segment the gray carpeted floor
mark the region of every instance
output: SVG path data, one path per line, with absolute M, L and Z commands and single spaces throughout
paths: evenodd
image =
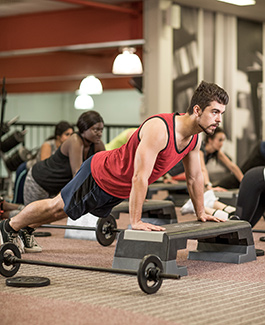
M 0 277 L 0 295 L 1 299 L 0 318 L 0 325 L 15 324 L 95 324 L 150 324 L 154 325 L 181 324 L 187 325 L 198 324 L 256 324 L 265 324 L 265 312 L 263 307 L 265 303 L 265 257 L 260 257 L 255 261 L 241 265 L 187 260 L 188 251 L 196 248 L 196 241 L 188 241 L 187 249 L 179 251 L 177 258 L 178 264 L 188 266 L 188 276 L 183 277 L 179 280 L 164 280 L 161 289 L 154 295 L 146 295 L 139 288 L 136 277 L 131 276 L 26 265 L 22 265 L 16 276 L 27 275 L 49 277 L 51 281 L 50 286 L 39 288 L 15 288 L 6 286 L 4 277 Z M 111 267 L 115 248 L 115 241 L 110 247 L 103 247 L 94 241 L 71 239 L 64 239 L 64 230 L 50 230 L 53 236 L 45 238 L 37 238 L 43 247 L 43 252 L 38 254 L 24 254 L 21 258 L 45 260 L 71 264 Z M 265 243 L 259 241 L 260 234 L 254 233 L 256 247 L 265 249 Z M 129 220 L 126 215 L 122 215 L 118 228 L 125 227 Z M 193 215 L 179 218 L 179 222 L 195 219 Z M 265 223 L 262 219 L 257 227 L 265 229 Z

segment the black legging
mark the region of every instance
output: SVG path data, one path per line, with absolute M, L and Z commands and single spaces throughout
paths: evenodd
M 253 228 L 259 220 L 263 214 L 265 210 L 265 187 L 264 166 L 260 166 L 251 169 L 245 174 L 240 185 L 239 190 L 238 201 L 237 199 L 236 215 L 240 217 L 240 219 L 248 221 Z
M 265 166 L 265 160 L 264 156 L 261 151 L 261 141 L 259 141 L 252 151 L 249 155 L 249 156 L 246 160 L 240 167 L 240 168 L 244 175 L 248 170 L 249 170 L 255 167 L 261 166 Z M 225 177 L 224 177 L 216 182 L 214 182 L 214 186 L 219 186 L 228 189 L 232 189 L 239 188 L 240 184 L 240 183 L 237 179 L 234 174 L 231 174 Z

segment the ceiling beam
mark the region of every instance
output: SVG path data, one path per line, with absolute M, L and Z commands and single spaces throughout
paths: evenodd
M 138 6 L 135 2 L 134 4 L 134 8 L 136 7 L 136 9 L 134 9 L 122 6 L 120 4 L 120 6 L 109 4 L 97 2 L 90 1 L 84 0 L 56 0 L 54 1 L 68 3 L 79 5 L 82 5 L 88 7 L 92 7 L 105 10 L 111 10 L 123 13 L 131 14 L 136 16 L 140 14 L 138 7 L 137 9 Z
M 6 86 L 10 92 L 58 91 L 75 91 L 81 80 L 87 75 L 92 74 L 108 80 L 106 85 L 110 90 L 112 81 L 114 90 L 118 86 L 131 88 L 127 78 L 121 77 L 122 82 L 117 82 L 118 77 L 110 78 L 112 66 L 114 59 L 119 52 L 119 48 L 125 46 L 133 46 L 137 48 L 138 56 L 142 56 L 143 37 L 142 15 L 135 15 L 125 12 L 102 10 L 98 8 L 71 9 L 60 11 L 0 18 L 0 79 L 6 78 Z
M 85 44 L 81 44 L 57 47 L 36 48 L 32 49 L 13 50 L 0 52 L 0 58 L 18 56 L 37 54 L 42 54 L 46 53 L 71 51 L 92 50 L 94 49 L 101 50 L 112 48 L 132 47 L 141 46 L 145 44 L 145 40 L 143 39 L 140 39 L 136 40 L 127 40 L 111 42 L 95 43 Z

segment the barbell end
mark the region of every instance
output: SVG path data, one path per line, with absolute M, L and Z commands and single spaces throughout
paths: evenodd
M 173 279 L 177 280 L 181 279 L 181 276 L 177 274 L 169 274 L 161 273 L 159 276 L 164 279 L 171 279 L 175 280 Z

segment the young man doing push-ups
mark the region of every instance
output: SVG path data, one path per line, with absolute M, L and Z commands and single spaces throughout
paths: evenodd
M 151 231 L 164 231 L 163 227 L 141 222 L 142 207 L 147 193 L 148 185 L 155 181 L 183 159 L 188 190 L 195 209 L 197 219 L 203 222 L 210 220 L 218 222 L 223 220 L 205 213 L 203 201 L 204 182 L 201 170 L 199 152 L 201 144 L 199 133 L 212 134 L 222 120 L 222 115 L 229 100 L 227 92 L 215 84 L 202 81 L 193 94 L 188 110 L 185 114 L 171 113 L 158 114 L 150 117 L 137 129 L 126 144 L 117 149 L 97 153 L 84 162 L 76 175 L 62 190 L 55 198 L 32 202 L 18 214 L 10 220 L 0 221 L 0 237 L 1 243 L 11 241 L 20 246 L 18 231 L 27 226 L 34 228 L 46 223 L 50 223 L 69 216 L 75 220 L 88 212 L 103 218 L 109 215 L 112 208 L 123 200 L 129 197 L 129 212 L 132 229 Z

